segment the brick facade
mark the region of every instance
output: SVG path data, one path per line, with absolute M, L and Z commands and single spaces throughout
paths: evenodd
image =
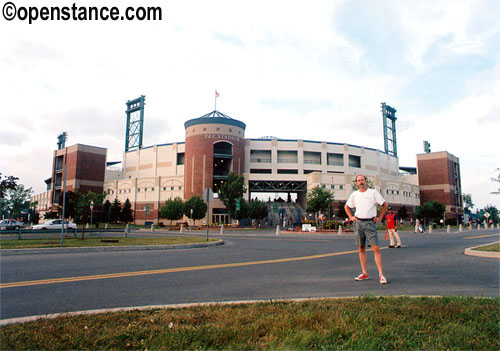
M 417 155 L 418 180 L 420 187 L 420 193 L 421 203 L 423 204 L 429 201 L 438 201 L 446 206 L 445 218 L 456 218 L 460 220 L 463 213 L 463 204 L 461 190 L 461 185 L 459 159 L 447 152 L 438 152 L 436 153 L 421 154 Z
M 244 159 L 245 149 L 244 130 L 234 125 L 216 124 L 209 123 L 205 124 L 201 123 L 186 127 L 185 155 L 184 190 L 184 199 L 188 199 L 194 195 L 202 196 L 204 189 L 208 187 L 213 189 L 213 181 L 214 145 L 220 142 L 225 142 L 232 145 L 232 151 L 231 170 L 238 174 L 243 174 L 245 164 Z
M 103 192 L 103 188 L 106 168 L 106 161 L 107 149 L 85 145 L 78 144 L 55 151 L 54 156 L 52 174 L 51 189 L 54 189 L 52 203 L 58 203 L 58 198 L 64 186 L 64 165 L 66 165 L 66 191 L 76 192 L 74 191 L 85 192 L 90 191 L 98 193 Z

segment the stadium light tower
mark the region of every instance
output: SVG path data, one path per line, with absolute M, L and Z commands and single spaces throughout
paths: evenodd
M 143 144 L 143 131 L 144 115 L 145 97 L 146 96 L 142 95 L 138 98 L 133 100 L 126 101 L 127 108 L 126 112 L 127 118 L 126 135 L 125 148 L 125 152 L 141 148 Z
M 393 108 L 385 103 L 382 103 L 383 124 L 384 132 L 384 142 L 385 152 L 396 157 L 397 157 L 396 127 L 396 109 Z

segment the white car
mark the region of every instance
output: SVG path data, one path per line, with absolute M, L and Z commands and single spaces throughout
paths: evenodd
M 13 219 L 5 219 L 0 222 L 0 230 L 16 230 L 20 228 L 24 228 L 24 223 Z
M 62 220 L 60 219 L 53 219 L 44 223 L 32 226 L 31 230 L 32 229 L 39 229 L 37 230 L 46 229 L 62 229 Z M 64 227 L 67 229 L 76 229 L 77 227 L 75 223 L 68 223 L 68 221 L 64 221 Z

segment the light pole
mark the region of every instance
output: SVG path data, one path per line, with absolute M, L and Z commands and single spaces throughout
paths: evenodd
M 90 223 L 90 227 L 92 227 L 93 217 L 93 200 L 91 200 L 90 204 L 91 216 Z

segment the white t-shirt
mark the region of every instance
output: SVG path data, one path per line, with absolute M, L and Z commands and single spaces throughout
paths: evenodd
M 385 200 L 379 192 L 373 189 L 368 188 L 365 192 L 361 192 L 358 190 L 352 193 L 346 203 L 350 208 L 355 208 L 356 210 L 354 216 L 358 218 L 364 218 L 362 219 L 372 218 L 377 216 L 377 204 L 382 206 Z

